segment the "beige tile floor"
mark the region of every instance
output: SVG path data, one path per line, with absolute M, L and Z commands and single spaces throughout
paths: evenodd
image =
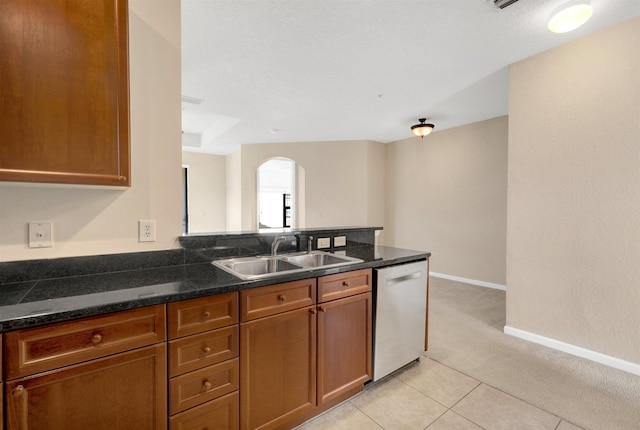
M 387 379 L 366 388 L 364 392 L 301 426 L 299 430 L 361 430 L 375 429 L 394 430 L 398 429 L 415 430 L 421 429 L 432 430 L 512 430 L 516 429 L 547 430 L 580 430 L 582 429 L 526 402 L 423 356 L 420 361 Z

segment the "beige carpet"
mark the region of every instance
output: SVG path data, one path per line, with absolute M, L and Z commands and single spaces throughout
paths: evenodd
M 432 277 L 430 281 L 430 302 L 429 351 L 425 354 L 434 360 L 534 405 L 588 430 L 640 430 L 640 377 L 535 344 L 502 333 L 505 322 L 505 292 Z

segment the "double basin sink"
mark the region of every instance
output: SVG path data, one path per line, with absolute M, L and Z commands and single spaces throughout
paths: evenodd
M 234 258 L 213 261 L 212 264 L 242 279 L 247 280 L 259 279 L 272 276 L 335 267 L 363 262 L 363 260 L 351 257 L 333 254 L 321 251 L 311 251 L 302 253 L 283 254 L 274 256 L 261 256 Z

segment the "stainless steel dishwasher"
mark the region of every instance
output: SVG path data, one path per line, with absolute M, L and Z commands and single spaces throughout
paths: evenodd
M 418 262 L 399 265 L 374 270 L 374 275 L 376 294 L 374 317 L 375 317 L 373 352 L 373 381 L 376 381 L 420 357 L 424 351 L 425 343 L 425 332 L 427 305 L 427 288 L 428 264 L 426 260 Z

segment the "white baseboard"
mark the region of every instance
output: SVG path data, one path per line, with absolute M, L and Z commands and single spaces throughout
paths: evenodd
M 504 326 L 504 333 L 557 350 L 576 356 L 582 357 L 601 364 L 627 372 L 636 375 L 640 376 L 640 364 L 630 362 L 577 346 L 539 335 L 508 326 Z
M 466 283 L 485 287 L 495 289 L 506 291 L 506 286 L 498 284 L 482 281 L 466 278 L 449 275 L 429 271 L 430 276 Z

